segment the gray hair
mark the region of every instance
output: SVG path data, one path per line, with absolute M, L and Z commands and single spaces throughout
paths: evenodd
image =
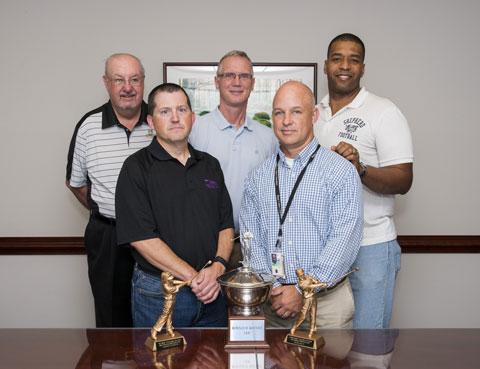
M 247 54 L 246 52 L 239 50 L 232 50 L 223 55 L 218 64 L 217 72 L 217 76 L 218 74 L 223 72 L 223 67 L 222 63 L 226 58 L 235 56 L 243 58 L 247 60 L 249 60 L 248 61 L 250 65 L 252 75 L 253 73 L 253 69 L 252 62 L 250 58 Z

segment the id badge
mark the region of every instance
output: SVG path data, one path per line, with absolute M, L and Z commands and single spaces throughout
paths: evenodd
M 285 278 L 284 257 L 282 252 L 272 252 L 271 254 L 272 274 L 273 275 L 277 277 L 284 278 Z

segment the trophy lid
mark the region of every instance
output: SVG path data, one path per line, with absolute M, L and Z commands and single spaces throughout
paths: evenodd
M 245 288 L 253 288 L 260 287 L 272 284 L 274 278 L 271 275 L 263 273 L 258 273 L 249 267 L 241 267 L 224 274 L 218 278 L 218 282 L 222 285 L 229 286 L 233 286 Z

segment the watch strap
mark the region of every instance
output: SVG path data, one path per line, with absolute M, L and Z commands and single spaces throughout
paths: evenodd
M 227 262 L 223 257 L 216 255 L 218 256 L 215 256 L 212 260 L 212 262 L 218 262 L 224 266 L 226 270 L 227 268 Z

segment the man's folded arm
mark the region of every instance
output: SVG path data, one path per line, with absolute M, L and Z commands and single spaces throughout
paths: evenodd
M 177 256 L 166 243 L 159 238 L 153 238 L 131 242 L 131 246 L 135 248 L 150 264 L 161 270 L 170 272 L 177 278 L 183 280 L 190 280 L 195 277 L 197 273 L 193 267 L 192 267 L 182 259 Z
M 85 208 L 90 209 L 90 207 L 88 203 L 87 195 L 88 191 L 88 187 L 86 185 L 81 187 L 75 187 L 71 186 L 69 180 L 66 180 L 65 184 L 75 196 L 77 199 Z

